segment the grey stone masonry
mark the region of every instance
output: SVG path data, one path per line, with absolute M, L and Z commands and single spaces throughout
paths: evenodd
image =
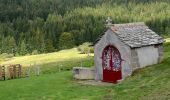
M 132 64 L 132 70 L 134 70 L 140 68 L 138 56 L 136 49 L 131 49 L 131 56 L 132 60 L 131 58 L 132 62 L 131 60 Z
M 163 45 L 161 44 L 157 45 L 154 46 L 157 48 L 158 48 L 158 54 L 159 56 L 158 61 L 159 63 L 162 62 L 163 58 L 163 53 L 164 49 L 163 51 Z
M 94 68 L 90 68 L 78 67 L 74 67 L 73 70 L 73 76 L 75 79 L 84 80 L 90 80 L 94 79 Z

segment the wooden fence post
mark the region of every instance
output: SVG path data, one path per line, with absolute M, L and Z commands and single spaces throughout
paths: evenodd
M 40 73 L 40 65 L 36 66 L 38 67 L 37 72 L 38 70 L 37 74 L 39 77 Z
M 17 65 L 12 65 L 13 67 L 13 79 L 15 79 L 17 77 L 16 66 Z
M 21 72 L 22 74 L 21 69 L 21 65 L 19 63 L 18 68 L 18 78 L 21 78 Z
M 5 81 L 5 66 L 2 66 L 2 76 L 4 79 Z
M 2 66 L 0 66 L 0 79 L 1 81 L 3 77 L 2 76 Z
M 37 67 L 35 62 L 33 67 L 34 71 L 34 75 L 36 76 L 37 75 L 37 71 L 36 67 Z
M 30 77 L 30 73 L 31 63 L 29 67 L 28 66 L 27 77 Z

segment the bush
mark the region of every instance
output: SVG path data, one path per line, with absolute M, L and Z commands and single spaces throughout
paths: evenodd
M 7 58 L 11 58 L 15 56 L 12 54 L 4 53 L 0 55 L 0 58 L 6 59 Z
M 82 44 L 83 45 L 78 46 L 77 50 L 78 48 L 78 52 L 79 50 L 82 54 L 93 53 L 94 53 L 94 51 L 93 47 L 91 47 L 89 46 L 93 44 L 89 42 L 86 42 Z
M 12 54 L 4 53 L 0 55 L 0 62 L 6 61 L 12 58 L 13 57 L 15 56 Z
M 33 50 L 32 53 L 32 55 L 36 55 L 39 54 L 38 50 Z

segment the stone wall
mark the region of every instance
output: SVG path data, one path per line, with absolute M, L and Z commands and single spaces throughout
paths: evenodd
M 143 67 L 151 65 L 156 64 L 159 62 L 159 49 L 153 45 L 149 46 L 139 48 L 135 48 L 135 50 L 137 53 L 138 59 L 135 60 L 138 60 L 139 64 L 138 66 L 141 68 L 143 68 Z
M 159 45 L 155 45 L 155 48 L 159 49 L 158 50 L 158 56 L 159 54 L 158 61 L 159 63 L 162 62 L 163 58 L 163 52 L 164 52 L 163 48 L 163 44 L 157 44 Z
M 74 67 L 73 70 L 73 76 L 75 79 L 82 80 L 94 80 L 94 68 L 90 68 L 78 67 Z
M 140 68 L 139 62 L 138 53 L 136 49 L 131 49 L 131 59 L 132 67 L 133 71 L 136 69 Z
M 131 59 L 132 65 L 133 70 L 140 68 L 144 68 L 143 67 L 159 63 L 162 61 L 163 57 L 163 48 L 162 44 L 157 44 L 159 45 L 154 45 L 138 48 L 132 48 L 131 51 L 131 57 L 132 55 Z

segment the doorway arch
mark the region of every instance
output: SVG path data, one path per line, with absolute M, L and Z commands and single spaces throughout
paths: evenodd
M 122 79 L 122 73 L 121 69 L 122 65 L 121 66 L 122 61 L 120 52 L 119 51 L 115 46 L 111 45 L 107 45 L 103 50 L 102 56 L 102 60 L 103 74 L 103 81 L 106 82 L 116 83 L 118 80 Z

